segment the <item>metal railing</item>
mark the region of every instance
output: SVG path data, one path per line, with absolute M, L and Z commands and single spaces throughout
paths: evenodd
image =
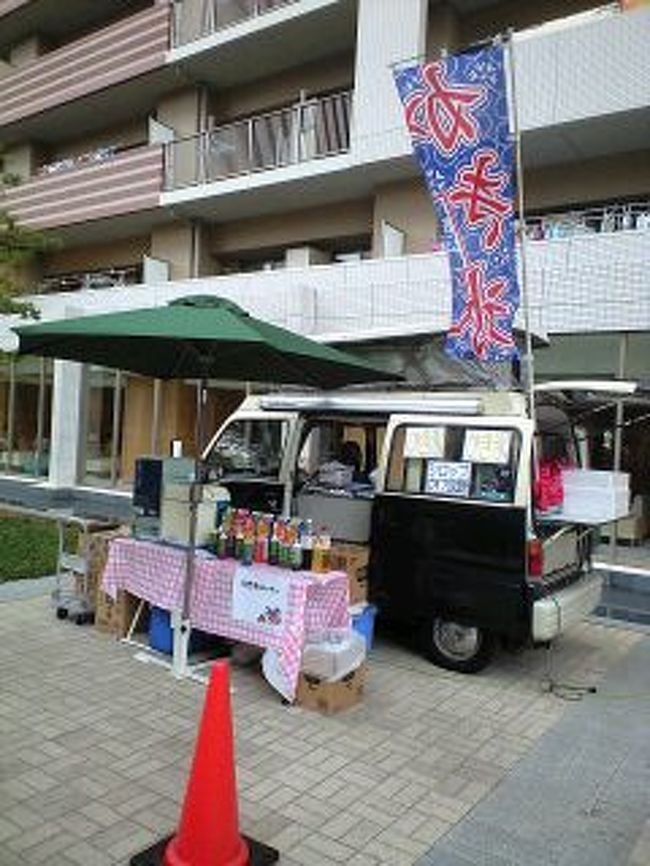
M 350 146 L 351 93 L 344 92 L 316 99 L 305 101 L 289 107 L 203 132 L 196 136 L 171 142 L 164 146 L 165 190 L 212 182 L 239 175 L 276 168 L 345 152 Z
M 172 43 L 174 47 L 189 43 L 228 27 L 273 11 L 281 7 L 298 2 L 298 0 L 176 0 L 173 4 L 173 26 Z
M 90 271 L 81 271 L 43 277 L 36 286 L 36 293 L 41 294 L 54 292 L 59 293 L 77 291 L 89 289 L 100 289 L 136 285 L 142 281 L 142 267 L 138 265 L 124 265 Z
M 650 229 L 650 201 L 638 201 L 640 202 L 613 203 L 590 208 L 576 209 L 536 216 L 526 216 L 526 233 L 530 240 L 546 240 L 597 233 L 606 233 L 622 231 Z

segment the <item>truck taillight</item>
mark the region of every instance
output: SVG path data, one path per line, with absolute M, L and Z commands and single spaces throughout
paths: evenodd
M 533 538 L 528 541 L 528 577 L 537 580 L 541 579 L 543 575 L 543 546 L 541 541 L 537 538 Z

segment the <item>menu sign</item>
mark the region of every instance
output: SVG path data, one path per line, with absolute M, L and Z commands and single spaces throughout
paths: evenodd
M 284 631 L 288 605 L 288 582 L 283 575 L 269 573 L 269 568 L 259 569 L 254 566 L 238 566 L 233 579 L 232 600 L 232 619 L 274 632 Z
M 455 497 L 468 497 L 470 493 L 472 469 L 471 462 L 452 462 L 428 460 L 426 469 L 425 488 L 426 493 Z
M 445 433 L 446 431 L 444 427 L 408 427 L 406 431 L 404 447 L 404 458 L 443 458 L 445 446 Z
M 463 452 L 463 460 L 475 463 L 505 465 L 509 463 L 511 439 L 513 431 L 505 430 L 476 429 L 466 429 Z

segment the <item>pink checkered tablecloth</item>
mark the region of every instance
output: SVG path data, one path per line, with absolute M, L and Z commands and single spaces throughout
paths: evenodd
M 199 549 L 196 553 L 194 580 L 190 603 L 190 621 L 192 626 L 206 632 L 276 650 L 283 676 L 291 696 L 295 694 L 303 647 L 310 635 L 315 637 L 328 629 L 350 628 L 348 579 L 344 572 L 332 572 L 318 576 L 310 572 L 289 570 L 262 564 L 245 567 L 233 559 L 221 560 Z M 113 599 L 119 589 L 124 589 L 155 606 L 171 611 L 182 607 L 187 555 L 185 550 L 168 545 L 123 537 L 111 541 L 102 583 L 103 589 Z M 233 582 L 238 571 L 241 576 L 244 567 L 246 579 L 268 584 L 286 580 L 286 613 L 280 625 L 268 626 L 232 619 Z

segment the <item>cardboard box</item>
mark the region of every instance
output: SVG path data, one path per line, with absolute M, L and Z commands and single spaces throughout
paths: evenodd
M 340 680 L 331 682 L 300 672 L 295 701 L 297 705 L 329 715 L 348 709 L 360 702 L 367 675 L 367 666 L 364 662 L 356 669 Z
M 117 597 L 114 602 L 98 585 L 96 597 L 95 626 L 99 631 L 112 634 L 119 638 L 126 636 L 141 599 L 124 590 L 118 590 Z M 144 626 L 143 617 L 135 630 L 142 630 Z
M 368 595 L 369 547 L 365 545 L 346 543 L 336 543 L 332 545 L 330 557 L 330 566 L 333 570 L 344 571 L 348 574 L 349 584 L 350 605 L 354 605 L 367 601 Z
M 94 599 L 101 582 L 101 578 L 108 554 L 109 542 L 116 537 L 129 534 L 129 528 L 124 526 L 98 531 L 92 531 L 85 535 L 80 533 L 78 544 L 78 555 L 85 557 L 87 570 L 85 578 L 77 579 L 78 591 L 83 592 L 84 588 L 90 599 Z

